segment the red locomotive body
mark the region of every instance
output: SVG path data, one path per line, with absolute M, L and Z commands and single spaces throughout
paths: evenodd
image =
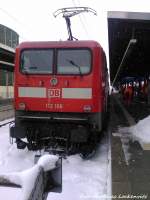
M 89 141 L 93 142 L 102 129 L 104 117 L 107 110 L 108 84 L 108 78 L 105 54 L 100 45 L 94 41 L 60 41 L 56 42 L 26 42 L 19 45 L 16 50 L 15 69 L 15 125 L 10 130 L 11 137 L 16 138 L 18 148 L 25 147 L 25 143 L 20 138 L 27 138 L 28 142 L 27 144 L 29 149 L 37 149 L 52 145 L 59 146 L 66 144 L 69 149 L 76 149 L 73 147 L 77 146 L 81 148 L 89 143 Z

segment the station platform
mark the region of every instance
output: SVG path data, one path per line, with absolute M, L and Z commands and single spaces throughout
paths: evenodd
M 1 98 L 0 103 L 0 121 L 2 121 L 6 119 L 13 118 L 14 116 L 13 101 L 13 99 L 4 99 L 2 100 Z
M 112 145 L 111 143 L 112 163 L 112 198 L 119 199 L 145 199 L 150 200 L 150 150 L 144 150 L 138 142 L 131 139 L 131 133 L 125 131 L 122 133 L 118 130 L 123 127 L 128 127 L 133 125 L 140 120 L 144 118 L 150 114 L 149 109 L 147 105 L 141 102 L 133 102 L 127 109 L 124 105 L 118 93 L 111 96 L 110 107 L 110 119 L 111 137 Z

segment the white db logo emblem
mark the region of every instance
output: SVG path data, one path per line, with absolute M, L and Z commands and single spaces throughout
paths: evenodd
M 58 83 L 58 79 L 56 78 L 52 78 L 50 81 L 51 86 L 56 86 Z
M 60 89 L 49 89 L 48 92 L 48 98 L 55 98 L 53 97 L 57 98 L 61 96 L 61 92 Z

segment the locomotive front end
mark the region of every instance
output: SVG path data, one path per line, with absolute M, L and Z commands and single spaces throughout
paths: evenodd
M 12 138 L 16 138 L 17 146 L 19 148 L 27 147 L 32 150 L 47 148 L 56 149 L 61 151 L 62 147 L 67 151 L 75 152 L 93 145 L 97 137 L 97 132 L 101 130 L 102 126 L 102 114 L 104 101 L 102 95 L 103 90 L 101 82 L 102 82 L 102 74 L 101 70 L 102 54 L 100 48 L 96 42 L 67 41 L 65 42 L 39 42 L 23 43 L 16 49 L 15 72 L 15 125 L 10 130 L 10 134 Z M 26 141 L 21 139 L 26 137 Z

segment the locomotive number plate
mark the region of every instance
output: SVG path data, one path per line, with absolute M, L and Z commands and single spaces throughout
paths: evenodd
M 48 89 L 48 98 L 60 98 L 61 96 L 61 90 L 59 89 Z
M 63 104 L 55 104 L 47 103 L 46 106 L 47 109 L 53 109 L 58 110 L 63 108 Z

